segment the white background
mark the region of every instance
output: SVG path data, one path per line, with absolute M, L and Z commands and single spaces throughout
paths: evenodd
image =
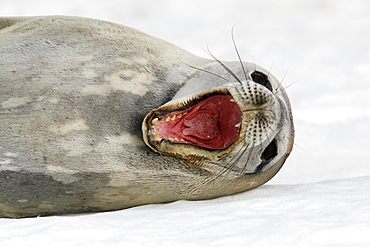
M 268 69 L 283 82 L 291 99 L 296 130 L 295 146 L 283 169 L 267 184 L 254 190 L 236 195 L 207 201 L 190 202 L 182 201 L 168 204 L 143 206 L 116 212 L 77 216 L 50 217 L 18 220 L 0 219 L 0 247 L 22 245 L 28 246 L 289 246 L 370 246 L 370 30 L 370 2 L 366 0 L 282 0 L 278 1 L 256 0 L 206 0 L 158 0 L 154 1 L 132 0 L 85 0 L 81 1 L 75 0 L 0 0 L 0 16 L 39 15 L 76 15 L 106 20 L 130 26 L 175 44 L 199 56 L 207 57 L 205 50 L 209 48 L 214 55 L 222 60 L 237 60 L 231 39 L 231 29 L 235 24 L 234 35 L 243 60 L 256 63 Z

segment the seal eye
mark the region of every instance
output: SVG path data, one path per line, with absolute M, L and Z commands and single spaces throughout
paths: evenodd
M 255 173 L 257 173 L 261 172 L 266 165 L 275 157 L 276 157 L 278 153 L 276 140 L 274 139 L 265 149 L 262 153 L 260 158 L 261 158 L 262 161 L 258 166 L 255 171 Z
M 265 87 L 271 91 L 272 93 L 272 86 L 268 79 L 268 77 L 264 74 L 258 71 L 254 71 L 251 75 L 253 81 Z
M 277 146 L 275 138 L 265 149 L 261 155 L 261 159 L 266 162 L 267 162 L 271 160 L 276 156 L 278 152 L 277 151 Z

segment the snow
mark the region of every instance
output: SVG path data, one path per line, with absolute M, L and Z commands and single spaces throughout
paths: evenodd
M 27 246 L 183 246 L 338 246 L 368 246 L 370 223 L 369 219 L 370 205 L 370 177 L 339 180 L 309 184 L 266 185 L 249 192 L 212 200 L 198 201 L 182 201 L 166 204 L 144 206 L 113 212 L 75 216 L 58 216 L 16 220 L 1 220 L 0 246 L 16 246 L 20 243 L 27 243 Z
M 207 46 L 215 56 L 224 60 L 237 60 L 231 39 L 231 29 L 235 25 L 234 36 L 243 60 L 254 62 L 271 70 L 273 74 L 282 79 L 291 100 L 296 129 L 296 137 L 294 150 L 281 171 L 266 185 L 251 191 L 231 196 L 205 201 L 180 201 L 167 204 L 149 205 L 113 212 L 84 215 L 46 217 L 16 220 L 0 218 L 0 246 L 216 246 L 370 246 L 370 140 L 370 14 L 370 2 L 366 0 L 283 0 L 279 1 L 257 0 L 205 0 L 161 0 L 153 1 L 131 0 L 120 1 L 110 0 L 60 0 L 0 0 L 0 16 L 61 14 L 83 16 L 112 21 L 133 27 L 177 45 L 200 56 L 206 56 Z

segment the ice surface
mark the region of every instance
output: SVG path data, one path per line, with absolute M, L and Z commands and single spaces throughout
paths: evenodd
M 191 0 L 172 1 L 168 0 L 147 1 L 135 0 L 115 1 L 81 0 L 48 1 L 36 0 L 0 0 L 0 16 L 35 15 L 52 15 L 56 14 L 84 16 L 112 21 L 133 27 L 173 43 L 200 56 L 206 56 L 207 46 L 217 58 L 225 60 L 237 60 L 231 40 L 231 30 L 235 23 L 234 36 L 243 60 L 254 62 L 271 70 L 273 74 L 282 79 L 291 99 L 296 128 L 296 144 L 292 154 L 278 175 L 267 184 L 257 189 L 237 195 L 205 201 L 183 201 L 167 204 L 143 206 L 115 212 L 76 216 L 63 216 L 16 220 L 0 219 L 0 246 L 225 246 L 370 246 L 370 62 L 370 2 L 366 0 L 285 0 L 279 1 L 209 0 L 205 1 Z
M 369 232 L 370 226 L 369 216 L 370 208 L 370 176 L 352 179 L 334 180 L 325 182 L 289 185 L 266 185 L 249 192 L 205 201 L 180 201 L 167 204 L 149 205 L 113 212 L 74 216 L 58 216 L 16 220 L 0 219 L 0 246 L 17 246 L 21 243 L 27 243 L 28 246 L 188 246 L 369 246 L 370 242 Z

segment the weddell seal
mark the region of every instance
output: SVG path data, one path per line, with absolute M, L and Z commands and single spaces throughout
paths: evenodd
M 200 58 L 178 47 L 128 27 L 99 20 L 75 17 L 50 16 L 46 17 L 26 17 L 0 18 L 0 217 L 28 217 L 41 215 L 64 214 L 116 210 L 139 205 L 184 200 L 208 199 L 248 190 L 264 184 L 278 172 L 292 149 L 294 133 L 290 103 L 283 87 L 268 71 L 252 63 L 241 62 L 229 62 Z

